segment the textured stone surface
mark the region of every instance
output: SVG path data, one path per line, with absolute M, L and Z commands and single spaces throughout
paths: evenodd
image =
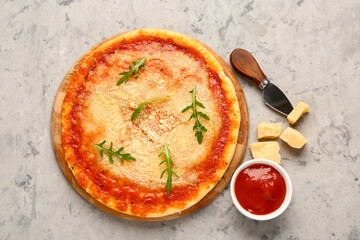
M 82 1 L 68 0 L 46 1 L 22 1 L 2 0 L 0 4 L 0 150 L 0 239 L 293 239 L 360 239 L 360 167 L 359 87 L 360 77 L 360 1 L 352 0 L 337 1 L 329 0 L 270 1 L 266 0 L 222 1 L 148 1 L 144 0 L 110 1 Z M 85 51 L 98 42 L 117 33 L 133 29 L 147 27 L 168 29 L 181 32 L 197 38 L 210 46 L 226 60 L 233 49 L 239 47 L 250 50 L 258 60 L 264 71 L 278 86 L 286 92 L 293 104 L 302 101 L 309 103 L 311 110 L 297 123 L 296 128 L 309 140 L 303 150 L 295 151 L 279 140 L 283 163 L 292 180 L 294 189 L 293 198 L 289 209 L 279 217 L 271 221 L 257 222 L 243 217 L 232 205 L 228 188 L 207 206 L 191 215 L 173 221 L 158 223 L 140 223 L 119 219 L 97 209 L 80 197 L 66 181 L 56 163 L 50 140 L 50 115 L 54 97 L 62 79 L 71 66 Z M 288 124 L 286 119 L 265 106 L 259 90 L 244 79 L 239 78 L 246 96 L 250 115 L 250 132 L 249 143 L 256 141 L 256 125 L 263 121 L 281 122 L 284 130 Z M 252 158 L 248 150 L 244 160 Z

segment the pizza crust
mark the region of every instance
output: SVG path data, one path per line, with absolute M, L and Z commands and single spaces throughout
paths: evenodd
M 176 213 L 192 206 L 202 199 L 217 183 L 225 172 L 234 154 L 240 121 L 240 112 L 233 85 L 224 73 L 222 67 L 213 55 L 197 41 L 185 35 L 165 30 L 151 29 L 142 29 L 125 33 L 103 44 L 94 50 L 84 62 L 70 84 L 63 106 L 62 115 L 62 136 L 65 158 L 76 179 L 83 188 L 96 199 L 112 209 L 132 215 L 136 215 L 144 217 L 158 217 Z M 227 134 L 227 140 L 220 160 L 226 163 L 216 171 L 211 181 L 198 187 L 196 196 L 174 206 L 159 208 L 149 212 L 137 212 L 130 208 L 125 206 L 119 210 L 119 203 L 113 198 L 105 197 L 99 186 L 84 173 L 81 169 L 73 166 L 77 162 L 76 148 L 70 144 L 73 137 L 69 130 L 73 128 L 71 116 L 75 109 L 80 112 L 85 110 L 77 108 L 83 99 L 76 97 L 80 89 L 86 88 L 91 91 L 101 91 L 95 83 L 93 87 L 88 79 L 96 66 L 98 77 L 105 74 L 117 75 L 119 71 L 108 72 L 105 65 L 102 72 L 96 60 L 117 44 L 144 36 L 149 36 L 169 40 L 185 48 L 189 48 L 200 55 L 206 64 L 205 69 L 212 70 L 211 74 L 216 74 L 221 81 L 220 86 L 213 85 L 218 88 L 211 91 L 222 91 L 227 110 L 227 116 L 230 125 Z M 134 97 L 134 93 L 130 92 L 123 96 L 119 95 L 109 99 L 105 98 L 94 100 L 95 104 L 87 105 L 93 119 L 89 120 L 81 129 L 94 135 L 109 131 L 113 134 L 124 135 L 127 129 L 122 129 L 121 124 L 105 125 L 98 125 L 96 113 L 100 112 L 102 106 L 109 107 L 108 111 L 115 113 L 118 102 L 113 100 L 126 96 L 128 99 Z M 176 148 L 176 139 L 187 136 L 189 142 L 196 142 L 193 131 L 181 137 L 181 133 L 186 133 L 186 129 L 181 129 L 185 125 L 194 123 L 182 123 L 188 115 L 182 114 L 179 120 L 174 122 L 171 130 L 166 136 L 173 140 L 175 157 L 181 155 L 181 148 Z M 123 168 L 127 166 L 131 170 L 135 162 L 126 162 L 122 165 L 110 166 L 116 170 L 106 169 L 108 158 L 99 159 L 98 152 L 89 152 L 88 159 L 98 160 L 99 166 L 121 178 Z M 149 128 L 144 130 L 151 141 L 157 143 L 160 148 L 162 144 L 164 133 L 151 132 L 151 124 L 145 125 Z M 172 99 L 172 104 L 165 109 L 172 107 L 172 112 L 178 112 L 191 102 L 191 95 L 188 93 L 186 105 Z M 151 76 L 146 76 L 147 84 L 152 83 L 151 87 L 160 88 L 166 81 L 157 77 L 155 71 L 153 79 L 155 79 L 153 84 Z M 189 174 L 182 176 L 181 184 L 187 183 L 192 188 L 197 188 L 196 177 Z M 128 102 L 120 101 L 123 107 L 133 107 L 140 103 L 140 99 L 135 98 Z M 157 69 L 156 66 L 163 64 L 160 58 L 147 62 L 146 67 Z M 201 81 L 202 78 L 194 74 L 189 74 L 183 83 Z M 141 186 L 145 182 L 151 182 L 151 179 L 159 179 L 157 171 L 153 175 L 136 183 Z M 183 162 L 177 164 L 182 168 L 192 168 L 197 162 Z M 115 117 L 120 123 L 126 121 L 120 119 L 128 117 L 119 115 Z M 204 141 L 208 141 L 211 134 L 209 132 L 204 134 Z M 155 189 L 159 187 L 155 182 L 152 187 L 150 183 L 146 187 Z M 166 86 L 166 89 L 177 88 L 177 84 L 173 86 Z M 159 149 L 154 149 L 153 155 L 160 153 Z M 118 66 L 123 71 L 127 70 L 125 66 Z M 207 107 L 204 112 L 209 109 L 207 102 L 203 102 Z M 170 68 L 165 74 L 172 74 Z M 102 101 L 109 102 L 95 106 Z M 200 149 L 207 144 L 196 146 Z M 161 162 L 156 157 L 152 157 L 157 162 Z M 175 187 L 177 179 L 173 178 Z M 200 97 L 202 89 L 198 89 Z M 132 147 L 136 148 L 136 144 L 132 143 Z M 128 206 L 131 202 L 124 202 Z M 130 179 L 131 183 L 137 180 Z M 201 151 L 197 156 L 202 156 Z M 207 122 L 203 120 L 206 127 Z M 131 146 L 127 149 L 131 151 Z M 139 124 L 144 123 L 140 120 Z M 105 91 L 110 89 L 102 89 Z M 175 94 L 172 98 L 176 98 Z

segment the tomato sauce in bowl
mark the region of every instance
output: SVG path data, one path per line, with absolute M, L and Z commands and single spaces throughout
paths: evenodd
M 285 211 L 291 201 L 292 193 L 292 186 L 290 178 L 285 170 L 278 164 L 272 161 L 265 159 L 253 159 L 242 164 L 235 172 L 231 181 L 231 196 L 234 204 L 239 211 L 244 215 L 255 220 L 269 220 L 278 216 Z
M 253 164 L 242 170 L 237 177 L 235 183 L 235 195 L 241 206 L 250 213 L 259 215 L 268 214 L 278 209 L 284 201 L 286 193 L 286 185 L 284 179 L 279 172 L 270 165 L 260 164 Z

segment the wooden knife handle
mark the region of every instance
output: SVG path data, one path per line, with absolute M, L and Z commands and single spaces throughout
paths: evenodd
M 233 68 L 245 77 L 250 80 L 256 85 L 259 86 L 262 81 L 267 78 L 265 74 L 262 71 L 260 67 L 254 57 L 247 51 L 243 49 L 235 49 L 230 55 L 230 61 Z

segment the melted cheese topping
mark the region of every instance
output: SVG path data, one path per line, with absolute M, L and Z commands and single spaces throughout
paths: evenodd
M 110 163 L 107 154 L 104 154 L 104 158 L 98 157 L 99 164 L 115 176 L 128 179 L 137 184 L 152 188 L 163 188 L 166 184 L 166 176 L 159 179 L 165 165 L 158 166 L 162 159 L 158 157 L 165 142 L 174 154 L 175 165 L 174 170 L 180 178 L 173 177 L 173 185 L 192 184 L 196 179 L 196 173 L 191 170 L 193 166 L 207 156 L 212 139 L 218 135 L 222 120 L 216 110 L 217 104 L 212 96 L 208 81 L 208 75 L 205 68 L 201 67 L 201 63 L 180 51 L 164 52 L 153 43 L 144 51 L 117 50 L 107 59 L 106 63 L 98 65 L 89 75 L 85 88 L 91 90 L 85 101 L 87 107 L 83 113 L 82 123 L 88 138 L 97 144 L 107 139 L 106 148 L 112 141 L 115 148 L 125 147 L 123 151 L 129 153 L 136 158 L 136 162 L 127 162 L 123 164 L 115 157 L 115 164 Z M 204 135 L 203 143 L 199 145 L 194 135 L 194 120 L 187 121 L 193 110 L 181 113 L 184 108 L 192 103 L 192 96 L 189 92 L 196 86 L 196 99 L 205 105 L 207 109 L 197 109 L 210 116 L 210 121 L 200 118 L 201 123 L 209 130 Z M 145 71 L 140 70 L 137 80 L 132 75 L 126 84 L 116 85 L 116 81 L 119 77 L 119 72 L 125 71 L 129 63 L 140 59 L 146 56 Z M 131 122 L 131 115 L 137 106 L 149 98 L 170 96 L 169 100 L 156 100 L 148 103 L 135 121 Z M 93 129 L 103 129 L 95 134 Z

